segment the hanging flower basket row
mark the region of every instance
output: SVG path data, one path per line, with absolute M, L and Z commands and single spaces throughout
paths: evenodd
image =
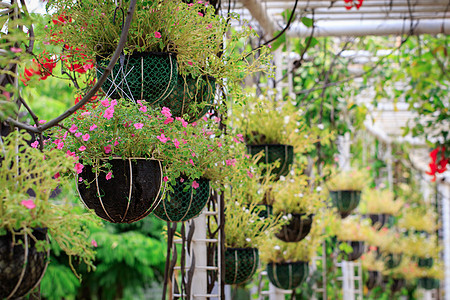
M 267 272 L 270 282 L 278 288 L 286 290 L 291 290 L 296 288 L 302 284 L 306 279 L 309 275 L 309 266 L 308 262 L 298 261 L 300 262 L 278 263 L 269 263 L 267 266 Z

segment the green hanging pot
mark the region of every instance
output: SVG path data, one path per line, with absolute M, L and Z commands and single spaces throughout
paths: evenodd
M 308 262 L 300 261 L 299 262 L 279 263 L 269 263 L 267 266 L 267 272 L 270 282 L 278 288 L 285 290 L 291 290 L 296 288 L 302 284 L 306 279 L 309 275 L 309 267 Z
M 418 265 L 419 267 L 426 268 L 431 268 L 433 265 L 433 258 L 419 258 L 417 259 Z
M 259 263 L 259 252 L 257 248 L 226 248 L 225 253 L 225 284 L 240 284 L 250 280 L 255 273 Z
M 312 225 L 313 219 L 313 215 L 302 214 L 298 214 L 294 213 L 290 219 L 287 224 L 283 225 L 279 232 L 274 235 L 279 239 L 285 242 L 298 242 L 304 239 L 310 232 Z
M 351 246 L 352 250 L 352 252 L 348 253 L 341 252 L 343 256 L 343 259 L 347 261 L 354 261 L 360 258 L 364 253 L 366 249 L 364 241 L 346 241 L 344 242 Z
M 439 288 L 440 284 L 440 282 L 438 279 L 426 277 L 423 277 L 418 279 L 418 286 L 426 290 L 431 290 Z
M 40 282 L 47 268 L 49 255 L 49 251 L 37 251 L 35 244 L 35 240 L 28 235 L 15 234 L 15 244 L 13 244 L 13 235 L 9 232 L 5 235 L 0 236 L 0 299 L 15 299 L 22 298 L 36 287 Z M 47 234 L 47 229 L 35 228 L 32 233 L 35 238 L 39 241 L 45 241 L 49 242 Z
M 133 100 L 145 100 L 151 105 L 157 105 L 168 97 L 172 92 L 176 86 L 178 78 L 178 67 L 175 53 L 164 52 L 160 53 L 156 52 L 137 52 L 130 55 L 122 55 L 115 65 L 111 73 L 102 87 L 107 96 L 113 99 L 117 99 L 121 98 Z M 110 60 L 97 58 L 98 67 L 97 72 L 98 79 L 103 73 L 103 69 L 109 64 Z
M 194 78 L 191 76 L 178 76 L 177 84 L 168 97 L 158 103 L 159 107 L 168 107 L 174 117 L 183 117 L 186 113 L 188 117 L 184 119 L 189 122 L 195 121 L 201 118 L 212 106 L 216 89 L 216 82 L 215 78 L 209 76 L 205 76 Z M 194 107 L 198 105 L 200 107 Z
M 294 151 L 293 146 L 289 145 L 275 144 L 269 144 L 265 145 L 247 145 L 247 149 L 249 154 L 253 156 L 261 152 L 262 151 L 264 155 L 257 163 L 271 164 L 277 161 L 281 162 L 280 163 L 279 167 L 273 169 L 271 173 L 276 174 L 277 181 L 281 176 L 286 176 L 289 172 L 294 160 Z
M 402 254 L 400 253 L 389 253 L 386 257 L 386 259 L 385 264 L 386 268 L 391 269 L 398 267 L 401 263 L 402 259 Z
M 200 214 L 210 198 L 210 181 L 206 179 L 202 178 L 195 180 L 199 186 L 195 190 L 192 186 L 192 181 L 184 177 L 181 177 L 176 180 L 176 184 L 173 187 L 174 192 L 167 192 L 165 198 L 160 203 L 154 211 L 155 215 L 162 220 L 172 222 L 182 222 L 187 221 L 196 217 Z
M 335 206 L 340 214 L 342 218 L 344 218 L 351 214 L 352 211 L 359 205 L 361 197 L 361 191 L 345 190 L 338 190 L 336 191 L 330 191 L 329 193 L 332 200 L 333 206 Z
M 393 226 L 394 222 L 394 216 L 393 216 L 389 214 L 369 214 L 368 216 L 371 220 L 372 224 L 377 230 L 381 230 L 382 227 L 386 226 L 389 228 Z

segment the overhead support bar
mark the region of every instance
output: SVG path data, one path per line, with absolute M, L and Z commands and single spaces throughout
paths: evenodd
M 409 33 L 411 25 L 411 21 L 406 19 L 407 20 L 371 20 L 331 21 L 319 21 L 315 22 L 314 37 L 328 36 L 368 36 L 373 35 L 377 36 L 396 35 L 406 34 Z M 414 35 L 423 34 L 440 34 L 438 33 L 450 34 L 450 19 L 421 19 L 421 20 L 412 20 L 412 32 Z M 291 29 L 287 33 L 289 37 L 308 37 L 311 33 L 311 29 L 299 23 L 291 24 Z

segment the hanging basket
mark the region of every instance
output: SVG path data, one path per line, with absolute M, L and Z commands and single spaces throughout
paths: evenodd
M 269 217 L 273 215 L 273 207 L 272 205 L 260 204 L 255 207 L 258 207 L 260 209 L 258 213 L 258 215 L 260 218 L 264 218 L 264 219 Z
M 432 267 L 434 262 L 433 263 L 433 258 L 419 258 L 417 259 L 418 265 L 419 267 L 424 268 L 430 268 Z
M 267 145 L 247 145 L 247 149 L 249 154 L 253 156 L 263 151 L 264 155 L 258 162 L 259 163 L 271 164 L 279 160 L 280 164 L 279 167 L 273 169 L 272 173 L 277 175 L 276 179 L 280 179 L 280 176 L 285 176 L 289 173 L 291 166 L 293 163 L 294 155 L 293 146 L 289 145 L 283 145 L 269 144 Z
M 402 289 L 406 284 L 406 283 L 405 279 L 401 278 L 403 279 L 393 279 L 393 281 L 390 287 L 392 293 L 395 293 L 401 291 Z
M 309 267 L 308 262 L 300 261 L 299 262 L 285 263 L 269 263 L 267 266 L 267 272 L 270 282 L 278 288 L 285 290 L 291 290 L 296 288 L 302 284 L 306 279 L 309 275 Z
M 348 253 L 341 252 L 343 255 L 343 259 L 347 261 L 354 261 L 358 259 L 364 254 L 365 250 L 365 245 L 364 241 L 346 241 L 345 243 L 349 244 L 352 248 L 352 252 Z
M 157 104 L 167 98 L 174 89 L 177 83 L 178 77 L 178 67 L 175 53 L 140 52 L 129 55 L 125 55 L 120 57 L 106 81 L 102 86 L 103 91 L 112 99 L 117 99 L 122 98 L 134 100 L 145 100 L 151 104 Z M 97 77 L 100 78 L 104 71 L 103 69 L 109 64 L 110 60 L 101 59 L 97 59 L 98 68 L 97 69 Z
M 288 224 L 283 225 L 279 232 L 275 234 L 277 238 L 285 242 L 298 242 L 304 239 L 309 233 L 311 229 L 313 220 L 313 215 L 299 214 L 294 213 Z
M 402 254 L 400 253 L 389 253 L 386 257 L 385 265 L 387 269 L 392 269 L 397 267 L 401 264 L 402 258 Z
M 383 281 L 383 277 L 381 272 L 375 271 L 368 271 L 368 278 L 366 282 L 366 285 L 369 290 L 381 285 Z
M 200 185 L 197 189 L 193 189 L 190 182 L 187 178 L 183 178 L 184 180 L 182 184 L 179 179 L 175 180 L 177 185 L 173 186 L 174 192 L 167 192 L 165 197 L 156 208 L 154 211 L 155 215 L 162 220 L 172 222 L 183 222 L 196 217 L 200 214 L 210 198 L 210 183 L 208 179 L 201 178 L 195 181 Z M 186 182 L 188 186 L 186 190 Z
M 161 190 L 163 174 L 160 161 L 148 159 L 125 159 L 115 158 L 108 161 L 112 166 L 113 178 L 107 181 L 104 173 L 96 173 L 91 166 L 84 166 L 82 173 L 78 175 L 92 184 L 88 187 L 83 183 L 78 183 L 78 192 L 83 203 L 90 209 L 94 209 L 95 213 L 101 218 L 112 223 L 132 223 L 140 220 L 152 212 L 160 202 L 163 192 Z
M 392 226 L 394 222 L 394 218 L 392 215 L 388 214 L 369 214 L 368 216 L 371 220 L 373 226 L 378 230 L 379 230 L 386 225 L 387 227 L 391 227 Z
M 196 78 L 189 76 L 184 77 L 182 76 L 178 76 L 177 84 L 171 94 L 162 101 L 159 102 L 159 106 L 170 108 L 171 112 L 174 117 L 182 117 L 187 113 L 189 117 L 185 121 L 191 122 L 195 121 L 202 117 L 211 107 L 213 102 L 216 89 L 216 82 L 215 78 L 208 76 L 204 76 Z M 197 108 L 192 106 L 195 104 L 200 104 L 204 105 Z
M 330 191 L 330 196 L 332 200 L 333 205 L 337 208 L 342 218 L 346 218 L 359 204 L 361 196 L 361 191 L 341 190 L 336 191 Z
M 431 290 L 439 288 L 440 284 L 440 282 L 438 279 L 427 277 L 423 277 L 418 279 L 418 286 L 426 290 Z
M 48 265 L 49 251 L 45 252 L 38 252 L 35 246 L 35 240 L 26 234 L 23 235 L 15 234 L 15 243 L 13 246 L 13 239 L 12 235 L 9 231 L 6 235 L 0 236 L 0 299 L 21 298 L 34 289 L 40 282 Z M 47 233 L 47 229 L 33 229 L 33 236 L 40 241 L 48 241 Z
M 255 273 L 259 263 L 259 254 L 258 249 L 254 248 L 226 248 L 225 253 L 225 284 L 240 284 L 250 280 Z

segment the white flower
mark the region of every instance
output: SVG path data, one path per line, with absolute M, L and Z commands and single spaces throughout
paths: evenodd
M 285 176 L 280 176 L 280 181 L 285 181 Z
M 287 124 L 288 124 L 290 120 L 290 116 L 285 116 L 284 119 L 284 123 Z
M 288 220 L 288 217 L 285 215 L 284 214 L 282 218 L 285 220 Z
M 324 129 L 324 125 L 321 123 L 317 125 L 318 129 L 323 130 Z
M 282 248 L 278 245 L 275 245 L 274 248 L 275 250 L 279 250 Z
M 240 205 L 238 201 L 235 201 L 235 205 L 237 206 L 241 206 Z
M 290 212 L 287 216 L 287 217 L 289 220 L 292 219 L 292 215 Z
M 319 192 L 322 191 L 322 187 L 318 186 L 320 187 L 318 187 L 315 189 Z
M 293 131 L 296 133 L 300 132 L 299 131 L 299 129 L 297 128 Z
M 248 242 L 251 242 L 251 239 L 249 238 L 244 239 Z

